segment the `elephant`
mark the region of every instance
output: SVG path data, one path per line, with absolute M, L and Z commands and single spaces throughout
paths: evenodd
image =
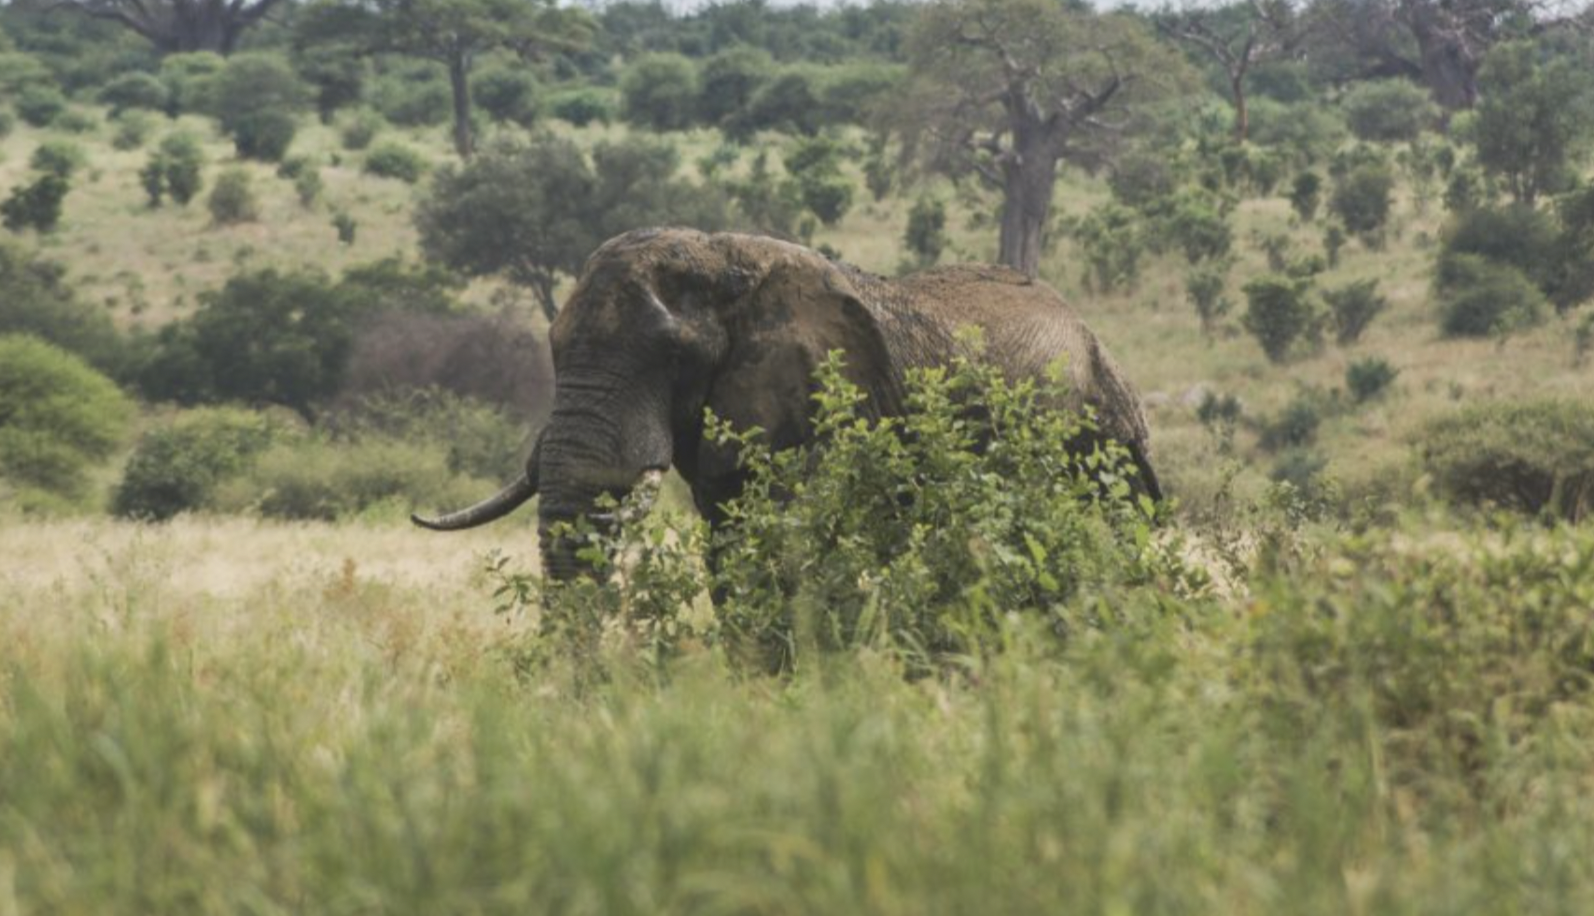
M 573 540 L 552 533 L 557 524 L 592 514 L 600 495 L 656 491 L 661 474 L 674 466 L 712 529 L 723 522 L 722 506 L 745 485 L 735 451 L 705 438 L 705 407 L 737 428 L 760 427 L 768 445 L 780 450 L 810 442 L 815 370 L 832 350 L 844 351 L 844 374 L 866 394 L 865 413 L 877 417 L 901 413 L 908 370 L 943 364 L 969 346 L 959 330 L 970 324 L 981 329 L 986 355 L 1010 378 L 1041 377 L 1059 357 L 1066 357 L 1070 408 L 1093 407 L 1099 436 L 1122 443 L 1138 472 L 1138 491 L 1159 501 L 1163 494 L 1150 461 L 1149 434 L 1137 394 L 1107 350 L 1054 288 L 1006 268 L 986 265 L 938 266 L 895 280 L 877 277 L 796 244 L 762 236 L 669 228 L 631 230 L 606 242 L 588 258 L 575 288 L 548 331 L 555 373 L 554 407 L 520 478 L 475 506 L 433 518 L 411 516 L 416 525 L 435 530 L 464 530 L 501 518 L 540 493 L 539 532 L 545 575 L 570 581 L 584 572 Z

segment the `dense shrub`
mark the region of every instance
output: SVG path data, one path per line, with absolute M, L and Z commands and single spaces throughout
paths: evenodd
M 1441 256 L 1460 254 L 1476 255 L 1497 263 L 1513 267 L 1546 292 L 1554 283 L 1557 264 L 1558 226 L 1550 215 L 1522 204 L 1498 208 L 1482 207 L 1467 210 L 1456 215 L 1447 226 Z
M 1415 443 L 1420 460 L 1441 492 L 1462 504 L 1491 505 L 1531 513 L 1548 513 L 1573 521 L 1587 517 L 1594 508 L 1594 405 L 1585 400 L 1541 400 L 1516 403 L 1489 403 L 1474 405 L 1429 423 Z
M 428 169 L 428 163 L 423 155 L 409 147 L 395 142 L 385 142 L 373 148 L 367 155 L 362 169 L 368 174 L 394 179 L 411 184 L 420 180 Z
M 0 239 L 0 335 L 31 335 L 80 356 L 102 372 L 116 376 L 125 371 L 127 354 L 121 338 L 105 310 L 82 300 L 66 282 L 66 271 L 62 265 L 42 259 L 7 241 Z
M 903 242 L 908 250 L 913 253 L 916 265 L 921 266 L 933 265 L 939 260 L 947 242 L 945 231 L 947 214 L 944 201 L 926 196 L 920 196 L 909 211 Z
M 435 126 L 448 121 L 451 116 L 452 99 L 448 83 L 429 66 L 386 76 L 378 82 L 372 96 L 372 104 L 388 122 L 405 127 Z
M 343 121 L 339 132 L 340 142 L 344 149 L 354 151 L 365 150 L 386 125 L 385 120 L 379 112 L 369 109 L 360 109 L 350 114 Z
M 496 68 L 486 70 L 471 81 L 472 100 L 495 121 L 529 126 L 535 122 L 540 112 L 541 100 L 539 86 L 534 76 L 526 70 L 517 68 Z
M 22 91 L 13 103 L 17 115 L 30 125 L 39 128 L 47 127 L 67 110 L 67 100 L 58 88 L 47 85 L 32 85 Z
M 1319 161 L 1329 155 L 1345 139 L 1346 127 L 1336 113 L 1316 104 L 1308 103 L 1286 105 L 1260 96 L 1250 102 L 1250 138 L 1252 142 L 1288 153 L 1294 164 L 1304 166 Z
M 1548 303 L 1543 294 L 1518 269 L 1471 254 L 1454 254 L 1441 257 L 1435 278 L 1434 293 L 1439 305 L 1441 329 L 1448 336 L 1483 336 L 1502 333 L 1538 324 L 1548 312 Z
M 206 102 L 226 133 L 231 136 L 240 156 L 268 161 L 277 161 L 284 155 L 296 131 L 295 113 L 303 107 L 307 96 L 306 90 L 288 63 L 280 57 L 266 54 L 240 54 L 229 59 L 223 69 L 210 79 Z
M 297 131 L 297 122 L 292 114 L 284 111 L 268 110 L 230 118 L 229 127 L 238 156 L 268 162 L 279 162 L 286 154 Z
M 761 130 L 772 130 L 808 136 L 816 134 L 823 125 L 823 110 L 815 75 L 806 68 L 789 68 L 762 85 L 744 110 L 724 122 L 722 126 L 730 136 L 744 139 Z
M 215 110 L 211 107 L 213 85 L 216 78 L 227 66 L 227 59 L 213 52 L 167 54 L 160 62 L 159 78 L 166 88 L 168 96 L 168 112 L 173 115 Z
M 389 387 L 359 396 L 345 395 L 318 423 L 318 428 L 325 430 L 337 441 L 354 442 L 373 439 L 430 444 L 443 455 L 449 472 L 489 480 L 506 480 L 523 470 L 529 447 L 526 421 L 501 407 L 436 387 Z M 420 316 L 383 316 L 413 318 Z
M 80 499 L 87 493 L 89 466 L 110 456 L 123 438 L 134 408 L 113 383 L 74 355 L 35 338 L 22 335 L 0 336 L 0 483 L 15 489 L 11 497 L 23 506 L 43 506 Z
M 1187 296 L 1197 312 L 1203 333 L 1210 338 L 1214 333 L 1221 318 L 1232 308 L 1232 304 L 1224 294 L 1231 262 L 1226 259 L 1219 258 L 1194 263 L 1187 269 L 1185 287 Z
M 181 412 L 168 423 L 144 433 L 129 459 L 113 497 L 112 509 L 119 516 L 157 521 L 166 520 L 178 514 L 210 508 L 218 485 L 250 468 L 258 455 L 287 430 L 282 421 L 267 414 L 231 407 L 213 407 Z
M 868 61 L 826 67 L 818 83 L 818 90 L 821 107 L 820 115 L 825 125 L 836 126 L 848 124 L 865 125 L 877 119 L 883 102 L 902 84 L 904 77 L 903 68 L 899 65 Z
M 842 158 L 847 152 L 839 140 L 828 136 L 819 136 L 798 141 L 785 158 L 786 169 L 796 182 L 798 197 L 806 208 L 827 225 L 835 225 L 851 207 L 853 184 L 841 171 Z
M 1564 191 L 1576 183 L 1582 149 L 1594 133 L 1594 84 L 1585 55 L 1578 53 L 1547 53 L 1544 43 L 1518 40 L 1497 43 L 1486 55 L 1478 74 L 1480 97 L 1476 110 L 1477 161 L 1487 172 L 1502 177 L 1516 201 L 1531 206 L 1542 195 Z
M 757 92 L 768 80 L 776 68 L 773 59 L 766 50 L 742 45 L 737 45 L 721 51 L 706 60 L 701 67 L 698 114 L 702 121 L 711 125 L 719 125 L 746 109 Z
M 594 87 L 588 87 L 558 92 L 549 98 L 549 109 L 553 116 L 578 128 L 594 123 L 607 125 L 614 119 L 616 107 L 611 93 Z
M 1222 202 L 1217 196 L 1203 189 L 1189 187 L 1150 205 L 1149 213 L 1157 238 L 1164 244 L 1181 248 L 1190 264 L 1226 257 L 1232 246 L 1233 232 Z
M 1367 279 L 1324 290 L 1322 296 L 1328 307 L 1337 342 L 1341 345 L 1354 344 L 1374 319 L 1388 307 L 1388 300 L 1378 292 L 1378 279 Z
M 1359 404 L 1367 402 L 1384 394 L 1399 373 L 1387 360 L 1377 357 L 1369 357 L 1352 363 L 1347 366 L 1345 378 L 1346 388 L 1354 402 Z
M 391 506 L 394 513 L 407 513 L 420 504 L 468 502 L 486 482 L 461 477 L 449 469 L 446 452 L 434 444 L 375 437 L 338 442 L 315 436 L 281 442 L 263 452 L 246 472 L 220 486 L 216 501 L 220 508 L 233 511 L 252 509 L 269 518 L 330 521 Z
M 1068 232 L 1079 246 L 1087 265 L 1081 280 L 1087 288 L 1100 292 L 1109 292 L 1115 289 L 1131 287 L 1138 280 L 1141 258 L 1145 250 L 1145 236 L 1141 221 L 1135 212 L 1119 204 L 1109 202 L 1098 206 L 1069 226 Z
M 1358 138 L 1365 141 L 1390 142 L 1412 140 L 1437 121 L 1438 112 L 1426 89 L 1406 80 L 1391 79 L 1356 83 L 1344 96 L 1342 103 L 1348 126 Z
M 220 173 L 206 202 L 213 221 L 219 225 L 227 225 L 257 220 L 259 216 L 259 202 L 254 190 L 250 174 L 242 169 L 233 168 Z
M 1378 244 L 1391 209 L 1394 177 L 1386 165 L 1364 164 L 1354 168 L 1340 180 L 1332 195 L 1331 206 L 1347 230 L 1371 244 Z
M 71 140 L 51 139 L 43 142 L 34 150 L 29 159 L 30 166 L 35 170 L 55 175 L 63 179 L 70 179 L 75 172 L 87 163 L 87 155 L 81 146 Z
M 650 54 L 639 58 L 626 69 L 621 81 L 622 115 L 628 123 L 659 131 L 682 130 L 692 125 L 697 111 L 699 90 L 695 66 L 691 60 L 678 54 Z
M 1316 217 L 1321 198 L 1322 182 L 1321 176 L 1312 171 L 1304 171 L 1297 174 L 1292 182 L 1289 197 L 1292 209 L 1303 222 L 1312 222 Z
M 1319 428 L 1329 411 L 1329 405 L 1321 391 L 1302 387 L 1276 416 L 1262 423 L 1259 430 L 1259 446 L 1270 451 L 1281 451 L 1300 448 L 1311 445 L 1315 442 Z
M 1308 295 L 1308 283 L 1299 279 L 1274 275 L 1264 275 L 1248 282 L 1243 288 L 1248 300 L 1248 309 L 1242 319 L 1242 326 L 1255 336 L 1269 359 L 1274 362 L 1283 362 L 1299 342 L 1313 338 L 1320 328 L 1320 318 Z
M 154 117 L 141 110 L 129 110 L 118 115 L 114 121 L 115 129 L 112 139 L 113 148 L 120 151 L 128 151 L 142 147 L 155 130 L 156 122 Z
M 56 174 L 47 172 L 36 177 L 31 183 L 16 186 L 6 200 L 0 203 L 0 219 L 6 228 L 14 232 L 20 232 L 29 229 L 42 233 L 53 232 L 60 220 L 64 200 L 70 189 L 69 181 Z
M 159 206 L 167 193 L 180 205 L 186 206 L 203 187 L 203 152 L 198 140 L 189 133 L 179 132 L 168 135 L 152 154 L 139 174 L 151 206 Z
M 439 391 L 502 408 L 523 419 L 543 415 L 551 404 L 553 372 L 546 345 L 526 323 L 505 315 L 496 316 L 432 313 L 404 310 L 377 316 L 357 325 L 337 405 L 417 391 Z
M 153 74 L 135 71 L 122 74 L 105 85 L 98 93 L 99 100 L 111 109 L 114 115 L 129 110 L 165 111 L 170 103 L 168 87 Z

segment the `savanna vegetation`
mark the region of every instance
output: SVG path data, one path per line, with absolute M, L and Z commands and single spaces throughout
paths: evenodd
M 832 7 L 458 0 L 254 0 L 249 3 L 10 0 L 0 23 L 0 913 L 993 912 L 1587 913 L 1594 894 L 1594 9 L 1500 0 L 1306 0 L 1113 10 L 1042 0 L 942 0 Z M 1091 418 L 1043 410 L 1045 385 L 1010 383 L 975 360 L 911 379 L 907 416 L 871 424 L 833 362 L 815 402 L 824 446 L 770 455 L 750 431 L 714 426 L 752 480 L 712 535 L 670 479 L 659 510 L 588 538 L 603 581 L 544 582 L 530 514 L 448 538 L 409 528 L 409 511 L 467 503 L 517 472 L 552 401 L 546 332 L 588 253 L 616 232 L 658 223 L 774 234 L 886 275 L 957 261 L 999 261 L 1061 289 L 1141 388 L 1166 505 L 1136 497 L 1118 451 L 1067 452 Z

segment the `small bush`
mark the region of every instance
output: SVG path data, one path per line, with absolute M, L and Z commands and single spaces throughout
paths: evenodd
M 1092 209 L 1088 214 L 1070 225 L 1069 232 L 1081 249 L 1087 264 L 1083 280 L 1085 287 L 1098 292 L 1109 292 L 1118 288 L 1132 287 L 1139 277 L 1140 260 L 1145 250 L 1144 230 L 1135 211 L 1110 201 Z
M 909 211 L 903 242 L 914 255 L 915 263 L 920 266 L 934 265 L 939 260 L 947 242 L 945 230 L 947 214 L 944 202 L 925 196 L 920 196 Z
M 100 102 L 108 106 L 115 116 L 129 110 L 165 111 L 169 103 L 169 93 L 166 85 L 153 74 L 141 72 L 128 72 L 120 75 L 105 85 L 98 94 Z
M 628 67 L 621 80 L 622 113 L 626 122 L 658 131 L 681 130 L 691 126 L 697 113 L 699 92 L 696 68 L 690 59 L 678 54 L 649 54 L 640 58 Z
M 1457 214 L 1446 228 L 1441 257 L 1458 254 L 1477 255 L 1497 263 L 1515 268 L 1547 294 L 1554 286 L 1559 265 L 1557 261 L 1559 234 L 1555 219 L 1546 213 L 1524 205 L 1513 205 L 1499 208 L 1476 207 Z
M 373 105 L 388 123 L 407 127 L 422 127 L 439 125 L 448 121 L 452 110 L 450 86 L 429 69 L 419 69 L 411 72 L 385 78 L 378 83 L 372 96 Z
M 1233 231 L 1221 202 L 1214 194 L 1198 188 L 1187 188 L 1167 199 L 1152 213 L 1157 235 L 1163 240 L 1182 249 L 1188 262 L 1194 264 L 1207 260 L 1226 258 L 1229 253 L 1233 240 Z
M 1356 167 L 1344 177 L 1334 191 L 1331 206 L 1347 230 L 1363 239 L 1366 243 L 1375 246 L 1379 243 L 1391 209 L 1394 176 L 1385 165 L 1365 164 Z
M 179 132 L 167 136 L 140 172 L 140 178 L 152 206 L 159 206 L 167 193 L 181 205 L 186 206 L 202 188 L 203 153 L 198 140 L 189 133 Z
M 234 118 L 230 123 L 230 129 L 238 155 L 243 158 L 267 162 L 276 162 L 282 159 L 291 145 L 297 130 L 297 122 L 292 114 L 280 111 L 265 110 Z
M 540 112 L 541 102 L 538 83 L 534 76 L 524 69 L 497 68 L 485 71 L 472 81 L 471 90 L 474 102 L 495 121 L 530 126 L 535 122 Z
M 214 222 L 220 226 L 253 221 L 259 219 L 259 205 L 249 173 L 241 169 L 236 168 L 223 171 L 217 178 L 207 201 L 207 206 Z
M 1382 396 L 1400 373 L 1387 360 L 1376 357 L 1369 357 L 1352 363 L 1347 367 L 1345 379 L 1347 389 L 1354 403 L 1361 404 Z
M 31 168 L 41 172 L 52 174 L 64 179 L 70 179 L 75 172 L 87 163 L 87 154 L 77 143 L 67 140 L 53 139 L 45 141 L 36 147 L 29 160 Z
M 67 100 L 60 90 L 52 86 L 42 85 L 33 85 L 23 90 L 13 104 L 17 114 L 30 125 L 37 128 L 47 127 L 67 110 Z
M 7 229 L 17 233 L 31 228 L 40 233 L 53 232 L 60 220 L 63 202 L 70 189 L 69 181 L 56 174 L 46 173 L 39 176 L 30 184 L 17 186 L 6 200 L 0 204 L 0 218 Z
M 220 486 L 216 500 L 219 507 L 235 511 L 253 509 L 268 518 L 300 520 L 334 520 L 391 506 L 396 514 L 410 512 L 416 505 L 470 500 L 474 490 L 485 482 L 462 478 L 450 470 L 445 450 L 433 444 L 370 436 L 352 441 L 334 441 L 318 436 L 279 443 L 262 453 L 249 470 Z
M 1243 288 L 1248 300 L 1248 308 L 1241 325 L 1255 336 L 1269 359 L 1274 362 L 1283 362 L 1299 342 L 1315 336 L 1320 326 L 1320 319 L 1308 296 L 1308 283 L 1303 280 L 1275 275 L 1265 275 L 1248 282 Z
M 120 516 L 161 522 L 178 514 L 210 508 L 218 486 L 251 467 L 257 456 L 285 432 L 285 424 L 267 414 L 231 407 L 214 407 L 182 412 L 164 426 L 150 430 L 141 437 L 124 470 L 113 497 L 112 511 Z
M 91 134 L 98 130 L 102 122 L 98 116 L 89 112 L 76 109 L 69 108 L 54 120 L 51 125 L 52 129 L 74 134 Z
M 1197 311 L 1203 333 L 1210 338 L 1214 333 L 1220 320 L 1231 309 L 1232 304 L 1224 294 L 1231 263 L 1226 259 L 1214 259 L 1193 264 L 1187 269 L 1185 286 L 1187 296 Z
M 1314 444 L 1319 429 L 1328 411 L 1326 400 L 1320 392 L 1313 389 L 1302 388 L 1277 416 L 1261 424 L 1259 442 L 1262 448 L 1271 451 L 1280 451 L 1305 447 Z
M 1321 198 L 1322 182 L 1321 176 L 1312 171 L 1304 171 L 1297 174 L 1292 182 L 1289 198 L 1293 210 L 1303 222 L 1312 222 L 1316 217 Z
M 302 206 L 306 208 L 311 208 L 320 196 L 324 188 L 324 184 L 319 169 L 312 166 L 304 169 L 293 178 L 295 192 Z
M 1483 336 L 1506 333 L 1540 323 L 1550 309 L 1546 297 L 1518 269 L 1472 254 L 1451 254 L 1441 258 L 1435 281 L 1435 295 L 1439 303 L 1441 330 L 1448 336 Z
M 100 371 L 117 377 L 124 368 L 128 354 L 123 341 L 106 310 L 79 297 L 67 281 L 65 267 L 43 259 L 19 245 L 0 239 L 0 334 L 32 336 L 80 356 Z
M 7 109 L 0 109 L 0 141 L 9 136 L 14 129 L 14 115 Z
M 364 164 L 364 171 L 368 174 L 394 179 L 410 184 L 417 182 L 423 177 L 429 166 L 425 158 L 418 152 L 406 146 L 393 142 L 386 142 L 370 150 Z
M 89 467 L 113 454 L 125 432 L 134 407 L 114 384 L 74 355 L 28 335 L 0 336 L 0 479 L 22 489 L 22 504 L 37 506 L 80 499 L 87 493 Z
M 1342 102 L 1348 126 L 1360 140 L 1375 142 L 1411 141 L 1437 121 L 1438 111 L 1424 88 L 1406 80 L 1392 79 L 1357 83 L 1346 94 Z
M 616 106 L 611 94 L 598 88 L 584 88 L 557 93 L 549 99 L 549 108 L 553 116 L 577 127 L 583 127 L 595 123 L 607 125 L 614 119 Z
M 343 121 L 339 132 L 341 146 L 346 150 L 357 151 L 366 149 L 387 124 L 380 113 L 369 109 L 362 109 L 353 113 Z
M 1341 346 L 1355 343 L 1374 319 L 1388 307 L 1388 300 L 1378 292 L 1379 280 L 1368 279 L 1324 290 L 1322 296 L 1329 309 L 1329 314 L 1335 330 L 1336 340 Z
M 154 131 L 156 123 L 152 116 L 142 110 L 132 110 L 121 113 L 115 120 L 115 131 L 111 141 L 114 149 L 121 151 L 129 151 L 142 147 Z
M 1584 400 L 1541 400 L 1525 402 L 1477 404 L 1431 422 L 1417 439 L 1417 455 L 1441 492 L 1458 503 L 1476 506 L 1492 505 L 1533 514 L 1546 513 L 1574 521 L 1586 518 L 1594 507 L 1594 405 Z
M 357 220 L 347 213 L 342 211 L 333 213 L 332 221 L 339 243 L 346 245 L 352 245 L 356 240 L 358 225 Z

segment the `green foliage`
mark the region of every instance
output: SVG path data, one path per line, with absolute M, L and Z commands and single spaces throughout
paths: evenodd
M 1438 110 L 1425 89 L 1404 79 L 1388 79 L 1355 83 L 1346 93 L 1341 102 L 1348 126 L 1359 140 L 1374 142 L 1411 141 L 1438 121 Z
M 1146 246 L 1144 230 L 1135 212 L 1117 203 L 1110 202 L 1096 206 L 1082 218 L 1069 225 L 1068 232 L 1080 247 L 1087 264 L 1082 280 L 1087 287 L 1101 293 L 1133 286 L 1139 275 L 1140 261 Z
M 1503 177 L 1516 200 L 1531 206 L 1539 196 L 1565 190 L 1575 177 L 1575 164 L 1584 157 L 1580 147 L 1594 135 L 1594 80 L 1589 77 L 1587 61 L 1565 54 L 1545 60 L 1542 49 L 1532 41 L 1503 42 L 1489 52 L 1478 73 L 1480 100 L 1477 109 L 1476 137 L 1478 162 L 1489 172 Z
M 339 210 L 332 215 L 332 223 L 340 243 L 346 245 L 352 245 L 356 239 L 358 224 L 357 220 L 347 213 Z
M 1276 363 L 1285 361 L 1296 346 L 1315 337 L 1321 327 L 1321 318 L 1308 295 L 1309 281 L 1277 275 L 1264 275 L 1247 282 L 1243 288 L 1248 300 L 1248 308 L 1241 323 L 1258 341 L 1268 358 Z
M 1491 505 L 1522 512 L 1549 515 L 1573 521 L 1587 517 L 1594 508 L 1594 406 L 1584 400 L 1546 399 L 1521 402 L 1479 403 L 1431 421 L 1415 444 L 1420 461 L 1441 492 L 1459 503 L 1478 506 Z
M 1325 289 L 1322 296 L 1329 309 L 1329 317 L 1334 328 L 1337 342 L 1342 346 L 1354 344 L 1374 319 L 1388 307 L 1388 300 L 1378 292 L 1379 279 L 1373 278 L 1349 283 L 1342 286 Z
M 658 131 L 682 130 L 691 126 L 697 114 L 699 90 L 697 72 L 692 60 L 678 54 L 651 54 L 639 58 L 626 69 L 620 84 L 622 116 L 628 123 Z
M 945 204 L 942 200 L 926 196 L 920 196 L 909 211 L 903 242 L 909 251 L 913 253 L 916 264 L 922 266 L 932 265 L 939 261 L 947 242 L 945 230 L 947 214 Z
M 1558 309 L 1564 311 L 1594 299 L 1594 183 L 1562 196 L 1556 201 L 1556 213 L 1560 227 L 1552 262 L 1556 266 L 1547 292 Z
M 417 182 L 425 175 L 429 165 L 425 157 L 417 151 L 400 143 L 389 141 L 374 147 L 366 156 L 363 169 L 368 174 L 395 179 L 411 185 Z
M 803 206 L 799 196 L 799 188 L 795 182 L 777 180 L 770 170 L 768 152 L 761 149 L 754 158 L 745 180 L 728 183 L 727 189 L 744 219 L 754 227 L 767 232 L 789 235 L 795 231 Z
M 501 408 L 436 387 L 416 388 L 393 387 L 346 402 L 319 423 L 339 441 L 357 441 L 375 439 L 431 444 L 442 455 L 449 473 L 487 480 L 506 479 L 523 469 L 525 430 L 522 422 Z
M 324 183 L 319 169 L 311 166 L 304 169 L 294 176 L 293 181 L 295 192 L 302 206 L 308 208 L 312 207 L 319 198 L 324 188 Z
M 249 172 L 239 168 L 231 168 L 224 171 L 217 177 L 207 201 L 207 207 L 214 223 L 224 225 L 255 221 L 259 218 L 259 204 Z
M 13 114 L 8 109 L 0 109 L 0 141 L 9 136 L 14 128 L 15 119 Z
M 1226 258 L 1232 246 L 1233 232 L 1223 202 L 1215 195 L 1201 188 L 1185 187 L 1171 196 L 1151 203 L 1148 212 L 1158 240 L 1181 248 L 1190 264 Z
M 1314 171 L 1304 171 L 1296 174 L 1291 185 L 1289 200 L 1292 208 L 1301 221 L 1309 223 L 1315 220 L 1321 199 L 1322 177 Z
M 1448 336 L 1483 336 L 1506 333 L 1540 323 L 1548 312 L 1548 304 L 1542 292 L 1517 268 L 1492 261 L 1478 255 L 1457 253 L 1441 256 L 1435 276 L 1434 295 L 1439 304 L 1441 331 Z
M 297 129 L 295 113 L 303 107 L 307 93 L 291 66 L 283 58 L 266 54 L 240 54 L 229 59 L 224 67 L 208 81 L 206 106 L 216 117 L 223 130 L 232 137 L 240 157 L 278 162 L 285 153 Z
M 1282 104 L 1266 97 L 1255 97 L 1250 102 L 1250 141 L 1283 152 L 1297 166 L 1309 165 L 1326 158 L 1345 140 L 1346 128 L 1338 113 L 1316 103 Z
M 161 522 L 182 513 L 210 508 L 219 485 L 251 468 L 258 455 L 286 432 L 282 422 L 268 414 L 231 407 L 212 407 L 179 412 L 169 422 L 143 433 L 128 461 L 113 497 L 112 511 L 119 516 Z
M 1329 412 L 1330 405 L 1324 395 L 1315 389 L 1302 387 L 1277 416 L 1260 424 L 1259 446 L 1270 451 L 1284 451 L 1303 448 L 1314 444 L 1319 428 Z
M 842 143 L 833 137 L 826 135 L 800 140 L 785 158 L 786 169 L 796 181 L 797 194 L 803 205 L 827 225 L 835 225 L 851 207 L 853 184 L 841 171 L 842 158 L 847 152 Z
M 1185 290 L 1199 317 L 1203 333 L 1210 338 L 1214 335 L 1219 321 L 1232 309 L 1232 303 L 1224 294 L 1232 262 L 1222 257 L 1197 262 L 1190 265 L 1186 271 Z
M 109 107 L 115 116 L 129 110 L 167 111 L 170 102 L 168 86 L 155 75 L 147 72 L 135 71 L 121 74 L 101 88 L 98 94 L 100 102 Z
M 126 368 L 127 354 L 120 336 L 105 311 L 81 299 L 66 281 L 66 270 L 61 264 L 42 259 L 10 241 L 0 240 L 0 335 L 30 335 L 82 357 L 100 371 L 118 377 Z
M 1347 367 L 1345 376 L 1346 388 L 1354 403 L 1361 404 L 1382 396 L 1400 373 L 1387 360 L 1377 357 L 1368 357 L 1351 363 Z
M 87 155 L 81 146 L 72 141 L 63 139 L 46 140 L 36 147 L 29 160 L 30 167 L 37 171 L 52 174 L 64 180 L 69 180 L 76 171 L 87 163 Z
M 870 61 L 861 61 L 825 67 L 818 82 L 822 118 L 826 126 L 865 125 L 878 121 L 882 113 L 882 106 L 901 89 L 905 81 L 905 69 L 900 65 Z
M 735 45 L 719 52 L 704 61 L 700 73 L 700 92 L 698 100 L 698 116 L 705 124 L 722 125 L 748 108 L 756 94 L 776 70 L 776 65 L 767 51 L 743 45 Z
M 345 150 L 355 151 L 366 149 L 386 125 L 386 121 L 380 113 L 371 109 L 359 109 L 348 116 L 343 122 L 339 130 L 340 143 Z
M 1375 247 L 1379 244 L 1391 209 L 1394 176 L 1386 166 L 1368 163 L 1354 167 L 1337 184 L 1331 199 L 1331 209 L 1349 231 Z
M 139 174 L 140 179 L 152 207 L 159 206 L 167 193 L 180 205 L 186 206 L 203 187 L 203 152 L 199 142 L 192 134 L 177 132 L 167 136 L 152 154 Z
M 156 124 L 154 117 L 141 110 L 126 110 L 114 119 L 115 130 L 112 140 L 112 147 L 119 151 L 129 151 L 142 147 L 154 131 Z
M 539 116 L 542 101 L 538 82 L 530 72 L 520 68 L 501 67 L 486 70 L 472 81 L 471 88 L 473 101 L 494 120 L 503 123 L 511 123 L 530 127 Z
M 552 95 L 549 100 L 549 109 L 553 116 L 576 127 L 584 127 L 594 123 L 608 125 L 615 117 L 616 107 L 611 93 L 597 88 L 588 87 L 562 91 Z
M 1235 432 L 1244 414 L 1242 402 L 1232 393 L 1220 395 L 1208 389 L 1203 394 L 1196 411 L 1197 419 L 1215 439 L 1220 453 L 1227 454 L 1232 451 Z
M 51 85 L 30 85 L 17 96 L 13 103 L 16 113 L 28 124 L 37 128 L 47 127 L 67 110 L 67 100 L 60 90 Z
M 727 133 L 734 138 L 747 139 L 760 130 L 770 130 L 806 136 L 817 134 L 823 125 L 823 109 L 815 74 L 804 67 L 790 67 L 779 72 L 757 89 L 747 107 L 721 124 Z
M 212 88 L 217 76 L 228 66 L 225 58 L 213 52 L 193 52 L 166 55 L 160 61 L 159 78 L 166 88 L 168 97 L 167 110 L 169 114 L 194 113 L 216 110 L 211 106 Z
M 1546 213 L 1521 204 L 1499 208 L 1476 208 L 1458 214 L 1447 227 L 1441 256 L 1464 254 L 1476 255 L 1497 263 L 1514 267 L 1542 289 L 1553 284 L 1558 232 L 1554 219 Z
M 43 506 L 54 500 L 77 501 L 87 493 L 89 467 L 113 454 L 125 432 L 134 407 L 114 384 L 76 356 L 33 337 L 22 335 L 0 336 L 0 481 L 16 489 L 14 497 L 24 506 Z
M 425 500 L 466 501 L 481 481 L 462 479 L 448 469 L 445 451 L 429 443 L 381 437 L 364 437 L 348 441 L 335 441 L 317 435 L 280 441 L 260 454 L 249 469 L 219 487 L 215 502 L 223 508 L 235 510 L 249 508 L 268 518 L 329 521 L 385 509 L 394 516 Z
M 43 234 L 53 232 L 60 220 L 63 202 L 70 189 L 70 185 L 66 179 L 56 174 L 47 172 L 38 176 L 29 184 L 15 186 L 8 198 L 0 204 L 0 219 L 8 230 L 19 232 L 30 229 Z
M 389 74 L 378 81 L 372 94 L 371 103 L 387 122 L 406 127 L 427 127 L 447 123 L 452 102 L 449 85 L 435 66 L 423 65 Z

